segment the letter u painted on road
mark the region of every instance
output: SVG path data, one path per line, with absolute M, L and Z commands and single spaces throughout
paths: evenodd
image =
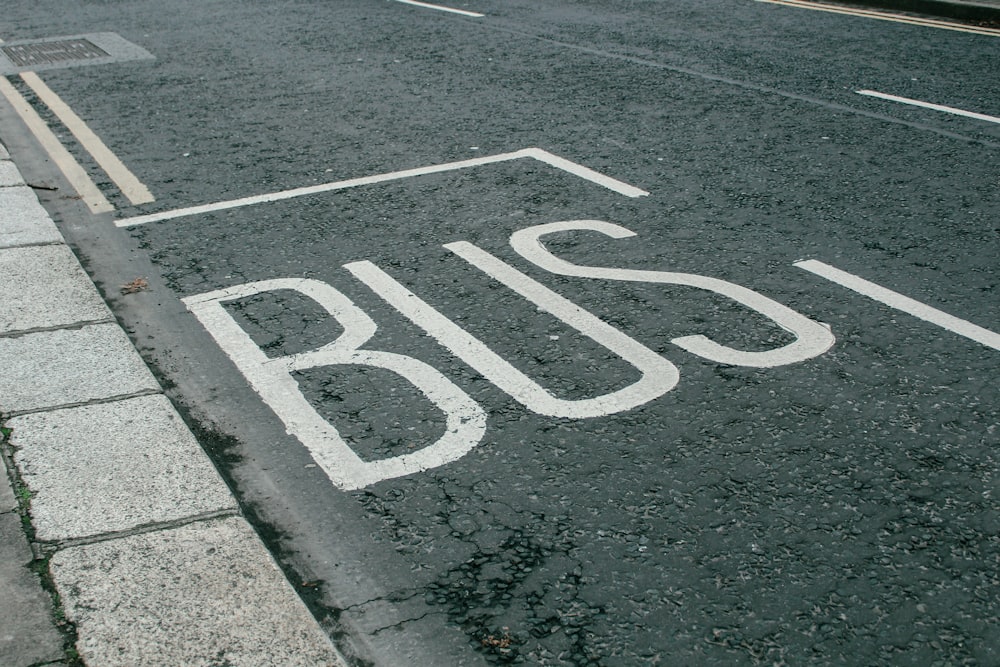
M 639 380 L 619 390 L 593 398 L 570 400 L 557 398 L 481 342 L 370 262 L 364 261 L 344 265 L 349 271 L 405 316 L 502 390 L 529 409 L 543 415 L 573 418 L 592 418 L 626 411 L 655 399 L 673 389 L 679 381 L 679 372 L 674 364 L 570 301 L 474 245 L 466 242 L 457 242 L 443 246 L 515 291 L 537 307 L 553 315 L 632 364 L 642 374 Z
M 462 457 L 481 441 L 486 429 L 486 413 L 471 397 L 431 366 L 407 356 L 394 353 L 357 349 L 372 337 L 377 328 L 372 319 L 339 291 L 320 281 L 304 279 L 279 279 L 251 283 L 184 298 L 183 302 L 215 339 L 261 397 L 281 419 L 289 433 L 299 439 L 335 485 L 344 490 L 358 489 L 377 482 L 440 466 Z M 341 437 L 335 427 L 319 415 L 303 394 L 292 372 L 334 365 L 364 366 L 388 370 L 407 380 L 446 415 L 445 433 L 435 442 L 416 452 L 375 461 L 363 461 Z M 343 326 L 344 331 L 337 339 L 314 350 L 298 354 L 269 358 L 225 309 L 222 303 L 265 292 L 291 289 L 317 302 Z

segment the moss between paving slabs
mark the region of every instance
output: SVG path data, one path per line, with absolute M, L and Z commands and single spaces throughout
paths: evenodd
M 35 540 L 35 530 L 31 520 L 30 508 L 32 493 L 24 483 L 13 461 L 13 454 L 15 450 L 10 441 L 12 429 L 6 427 L 4 422 L 0 420 L 0 454 L 6 467 L 18 506 L 22 526 L 29 544 L 32 545 L 33 559 L 30 568 L 38 577 L 43 589 L 48 593 L 52 602 L 52 616 L 55 627 L 62 634 L 64 641 L 65 664 L 74 667 L 86 667 L 76 650 L 77 634 L 75 625 L 67 619 L 60 596 L 54 584 L 49 565 L 53 549 L 38 549 Z

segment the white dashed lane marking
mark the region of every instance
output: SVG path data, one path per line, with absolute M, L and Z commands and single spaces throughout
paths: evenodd
M 858 90 L 857 93 L 861 95 L 929 109 L 942 112 L 994 123 L 1000 124 L 1000 117 L 992 116 L 948 106 L 931 103 L 909 98 L 897 96 L 870 90 Z

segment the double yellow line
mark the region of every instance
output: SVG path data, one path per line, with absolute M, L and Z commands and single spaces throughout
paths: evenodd
M 805 0 L 755 0 L 761 2 L 855 16 L 895 22 L 926 27 L 931 27 L 975 34 L 1000 37 L 1000 30 L 932 19 L 890 13 L 872 10 L 857 9 Z
M 67 128 L 133 205 L 149 203 L 156 200 L 152 194 L 70 107 L 33 72 L 24 72 L 20 76 L 24 82 Z M 92 213 L 104 213 L 113 211 L 114 207 L 108 200 L 83 168 L 69 152 L 38 113 L 6 77 L 0 76 L 0 91 L 49 155 Z

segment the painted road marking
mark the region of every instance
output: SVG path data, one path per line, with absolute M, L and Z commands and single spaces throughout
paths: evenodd
M 939 310 L 852 274 L 816 260 L 806 260 L 793 263 L 793 265 L 827 279 L 851 290 L 918 318 L 936 325 L 996 350 L 1000 351 L 1000 335 L 982 327 Z
M 25 72 L 20 75 L 25 82 L 64 124 L 107 174 L 131 203 L 135 205 L 149 203 L 155 200 L 148 188 L 142 183 L 136 177 L 70 107 L 33 72 Z
M 101 192 L 86 172 L 62 144 L 45 122 L 10 82 L 4 77 L 0 77 L 0 91 L 36 138 L 93 214 L 112 212 L 114 208 Z
M 439 173 L 525 158 L 532 158 L 540 161 L 628 197 L 648 196 L 648 192 L 612 178 L 538 148 L 528 148 L 522 150 L 448 163 L 298 188 L 266 194 L 120 219 L 115 221 L 117 227 L 130 227 L 142 224 L 170 220 L 224 210 L 289 199 L 361 186 L 386 182 L 430 174 Z
M 486 414 L 476 401 L 430 365 L 408 356 L 395 353 L 360 349 L 377 331 L 376 323 L 345 295 L 326 283 L 308 279 L 279 279 L 252 283 L 183 298 L 185 305 L 199 320 L 246 378 L 254 390 L 285 424 L 287 431 L 301 442 L 334 485 L 345 490 L 354 490 L 382 481 L 441 466 L 461 458 L 480 443 L 486 431 Z M 444 434 L 434 443 L 412 453 L 371 461 L 361 459 L 326 419 L 319 414 L 302 393 L 293 372 L 333 365 L 360 366 L 387 370 L 405 379 L 446 415 Z M 224 308 L 222 303 L 275 290 L 293 290 L 315 301 L 340 323 L 344 330 L 337 339 L 312 351 L 273 358 L 269 358 Z
M 186 305 L 248 381 L 251 387 L 285 424 L 288 433 L 296 437 L 339 489 L 350 490 L 451 463 L 474 449 L 484 438 L 488 419 L 482 407 L 441 372 L 411 356 L 363 348 L 378 329 L 369 315 L 333 286 L 313 279 L 289 278 L 248 283 L 183 298 Z M 603 320 L 472 243 L 459 241 L 442 246 L 535 305 L 609 350 L 637 369 L 642 376 L 629 386 L 592 398 L 569 400 L 556 398 L 476 338 L 368 260 L 348 263 L 343 267 L 403 315 L 497 387 L 531 411 L 547 416 L 580 419 L 608 416 L 647 404 L 677 387 L 680 372 L 673 363 Z M 363 461 L 302 393 L 294 372 L 336 365 L 380 368 L 397 374 L 426 396 L 446 417 L 444 433 L 436 442 L 414 453 L 373 461 Z M 829 349 L 835 340 L 828 329 L 744 287 L 705 276 L 586 267 L 571 264 L 548 254 L 539 240 L 550 232 L 597 231 L 617 239 L 635 235 L 624 227 L 600 221 L 571 221 L 534 226 L 514 233 L 509 242 L 522 256 L 557 274 L 691 285 L 726 295 L 769 317 L 800 338 L 796 342 L 760 355 L 776 353 L 788 364 L 802 361 Z M 342 327 L 337 338 L 309 352 L 269 358 L 225 308 L 223 303 L 270 291 L 293 290 L 313 300 L 328 312 Z M 695 352 L 708 359 L 718 349 L 724 353 L 751 354 L 720 346 L 699 335 L 673 340 L 699 339 L 710 354 Z M 773 367 L 777 358 L 761 364 L 757 358 L 747 365 Z M 815 335 L 803 348 L 799 342 Z
M 437 5 L 421 2 L 414 0 L 395 0 L 398 2 L 406 4 L 431 9 L 458 14 L 466 16 L 480 18 L 485 16 L 484 14 Z
M 607 176 L 581 165 L 538 148 L 529 148 L 522 151 L 524 157 L 530 157 L 556 168 L 597 184 L 628 197 L 635 198 L 649 195 L 649 192 L 643 190 Z
M 945 21 L 907 16 L 871 10 L 858 9 L 829 5 L 817 2 L 797 0 L 755 0 L 759 2 L 788 6 L 875 19 L 895 22 L 926 27 L 930 27 L 990 36 L 1000 36 L 1000 30 L 954 23 Z
M 363 348 L 378 329 L 369 315 L 333 286 L 313 279 L 290 278 L 253 282 L 186 297 L 183 301 L 266 404 L 271 408 L 338 488 L 349 490 L 446 465 L 466 455 L 482 442 L 487 426 L 487 413 L 478 403 L 437 369 L 411 356 Z M 473 244 L 461 240 L 443 246 L 534 304 L 612 351 L 638 369 L 643 376 L 629 387 L 590 399 L 564 400 L 555 397 L 370 261 L 350 262 L 343 267 L 442 345 L 528 409 L 543 415 L 577 419 L 607 416 L 645 404 L 675 388 L 680 376 L 674 364 L 584 309 Z M 373 461 L 363 460 L 305 397 L 293 373 L 336 365 L 377 368 L 389 371 L 408 381 L 445 415 L 444 433 L 434 443 L 415 452 Z M 830 329 L 741 286 L 700 275 L 574 265 L 549 253 L 540 240 L 548 234 L 575 231 L 598 232 L 617 239 L 636 235 L 622 226 L 595 220 L 576 220 L 535 226 L 512 233 L 510 244 L 518 253 L 539 267 L 560 275 L 693 286 L 722 294 L 765 315 L 800 338 L 796 342 L 771 351 L 784 355 L 784 363 L 798 363 L 826 351 L 835 342 Z M 270 358 L 223 307 L 223 303 L 270 291 L 294 290 L 321 305 L 343 328 L 335 339 L 308 352 Z M 806 259 L 793 265 L 890 306 L 1000 351 L 1000 335 L 818 261 Z M 740 364 L 740 358 L 727 359 L 726 354 L 750 354 L 718 345 L 703 336 L 689 336 L 671 341 L 707 359 Z M 790 354 L 789 350 L 804 339 L 807 344 Z M 744 365 L 771 367 L 778 363 L 754 363 Z
M 859 90 L 855 93 L 862 95 L 939 111 L 952 114 L 1000 124 L 1000 117 L 992 116 L 964 110 L 948 106 L 935 104 L 913 99 L 888 94 L 870 90 Z
M 619 225 L 599 220 L 574 220 L 539 225 L 517 231 L 511 236 L 510 244 L 521 256 L 547 271 L 560 275 L 622 281 L 680 285 L 698 288 L 724 296 L 758 313 L 795 337 L 795 341 L 768 351 L 744 351 L 721 345 L 702 335 L 687 336 L 671 339 L 672 343 L 693 354 L 717 363 L 760 368 L 768 368 L 797 363 L 823 354 L 833 346 L 836 339 L 828 327 L 804 316 L 788 307 L 746 287 L 720 279 L 696 274 L 650 270 L 639 270 L 575 265 L 552 255 L 541 242 L 542 237 L 550 234 L 572 231 L 592 231 L 617 239 L 633 237 L 635 233 Z
M 592 418 L 626 411 L 655 399 L 673 389 L 679 381 L 679 372 L 672 363 L 582 308 L 481 249 L 467 242 L 456 242 L 444 246 L 537 306 L 611 351 L 636 368 L 643 375 L 638 381 L 620 390 L 593 398 L 566 401 L 555 397 L 480 341 L 398 282 L 369 260 L 344 265 L 353 275 L 456 356 L 480 373 L 496 386 L 533 412 L 550 416 L 572 418 Z

